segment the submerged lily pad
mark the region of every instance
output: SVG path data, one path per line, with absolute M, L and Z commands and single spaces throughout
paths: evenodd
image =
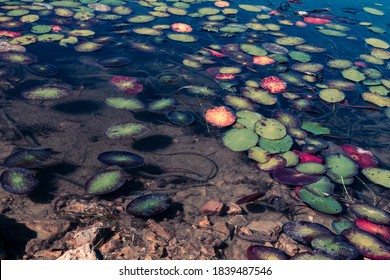
M 114 76 L 110 81 L 110 82 L 115 88 L 121 92 L 129 94 L 137 94 L 143 91 L 143 86 L 141 82 L 135 78 L 134 77 L 126 76 Z
M 311 241 L 311 246 L 318 251 L 325 254 L 330 256 L 336 259 L 356 259 L 359 255 L 359 251 L 355 247 L 344 241 L 340 237 L 334 236 L 321 236 L 316 238 Z
M 292 114 L 286 111 L 279 110 L 275 110 L 273 113 L 273 117 L 278 121 L 288 128 L 291 127 L 300 127 L 301 125 L 301 121 L 299 117 Z
M 57 74 L 58 73 L 57 68 L 56 66 L 48 63 L 33 63 L 28 65 L 27 69 L 31 72 L 37 75 L 42 76 L 53 76 Z
M 131 58 L 122 56 L 112 56 L 114 57 L 109 57 L 103 58 L 98 60 L 97 63 L 105 67 L 121 67 L 129 64 L 132 60 Z
M 23 195 L 29 193 L 37 186 L 38 182 L 35 178 L 35 172 L 24 168 L 12 167 L 14 168 L 9 168 L 5 170 L 2 174 L 0 178 L 1 185 L 7 192 L 19 195 Z
M 333 236 L 330 230 L 324 226 L 320 224 L 303 221 L 292 221 L 294 222 L 289 222 L 283 225 L 282 229 L 285 234 L 294 240 L 301 243 L 306 245 L 310 245 L 313 240 L 321 236 Z
M 10 63 L 19 64 L 30 64 L 35 62 L 38 60 L 37 57 L 31 54 L 27 53 L 11 51 L 7 51 L 9 52 L 0 52 L 0 60 Z
M 341 236 L 345 239 L 351 244 L 356 247 L 360 254 L 368 258 L 378 260 L 390 260 L 390 247 L 385 243 L 371 234 L 358 228 L 352 227 L 341 232 Z
M 245 128 L 235 128 L 237 129 L 232 129 L 227 131 L 223 137 L 222 139 L 225 146 L 226 146 L 233 151 L 245 151 L 256 145 L 258 140 L 258 135 L 252 130 Z
M 138 197 L 132 200 L 126 207 L 126 211 L 127 213 L 140 218 L 147 218 L 165 213 L 171 207 L 172 203 L 172 199 L 168 195 L 164 194 L 147 194 Z
M 125 139 L 143 135 L 149 132 L 150 128 L 147 126 L 141 123 L 124 123 L 126 124 L 114 125 L 107 129 L 106 134 L 110 139 Z
M 136 168 L 141 166 L 144 165 L 144 158 L 136 154 L 124 151 L 107 151 L 109 152 L 104 152 L 98 155 L 97 159 L 106 165 L 111 166 L 116 166 L 120 167 L 124 169 L 132 168 Z
M 165 112 L 172 109 L 175 105 L 176 102 L 175 99 L 171 98 L 162 98 L 160 99 L 154 100 L 148 104 L 147 109 L 151 112 Z
M 85 185 L 85 189 L 88 194 L 95 195 L 100 195 L 109 193 L 114 191 L 121 187 L 126 181 L 125 174 L 120 170 L 110 170 L 108 171 L 104 171 L 97 174 L 88 179 Z
M 51 150 L 49 149 L 24 149 L 13 153 L 7 157 L 4 161 L 3 165 L 7 167 L 33 168 L 41 165 L 45 163 L 51 158 L 52 154 Z
M 102 44 L 98 44 L 93 42 L 85 42 L 75 46 L 75 50 L 79 52 L 91 52 L 96 51 L 102 48 L 103 46 Z
M 248 260 L 285 260 L 289 259 L 288 255 L 283 251 L 270 247 L 259 245 L 251 245 L 247 250 L 246 255 Z
M 27 99 L 40 100 L 53 100 L 63 98 L 68 96 L 73 92 L 69 89 L 64 87 L 56 86 L 41 86 L 43 87 L 38 87 L 24 92 L 22 93 L 23 97 Z
M 166 113 L 166 115 L 170 122 L 171 122 L 176 125 L 183 126 L 187 126 L 193 123 L 195 119 L 194 115 L 191 111 L 179 110 L 171 110 Z

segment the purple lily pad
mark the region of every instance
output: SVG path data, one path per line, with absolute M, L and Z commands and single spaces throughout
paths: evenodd
M 2 174 L 0 178 L 1 185 L 7 192 L 19 195 L 29 194 L 38 184 L 38 182 L 35 178 L 35 172 L 28 169 L 15 167 L 11 168 L 5 170 Z
M 287 254 L 284 251 L 280 250 L 270 247 L 259 245 L 253 245 L 249 247 L 248 248 L 246 254 L 248 260 L 288 260 L 289 258 Z
M 33 168 L 39 166 L 43 164 L 48 160 L 49 160 L 52 154 L 51 150 L 49 149 L 27 149 L 25 150 L 23 149 L 12 154 L 5 159 L 3 165 L 7 167 Z
M 109 152 L 104 152 L 98 155 L 97 159 L 104 164 L 108 165 L 109 166 L 118 166 L 125 169 L 134 168 L 140 167 L 140 166 L 144 165 L 144 158 L 136 154 L 124 151 L 107 151 Z
M 316 238 L 322 236 L 333 236 L 332 232 L 327 228 L 321 224 L 308 222 L 304 221 L 292 221 L 294 222 L 289 222 L 283 225 L 282 229 L 285 234 L 294 240 L 298 242 L 303 244 L 308 245 Z
M 322 176 L 318 175 L 313 175 L 301 173 L 296 170 L 292 168 L 279 168 L 274 171 L 273 174 L 274 179 L 280 183 L 288 185 L 305 185 L 314 183 L 321 179 Z
M 138 197 L 134 199 L 128 204 L 126 208 L 126 212 L 134 216 L 141 218 L 147 218 L 161 214 L 165 212 L 172 204 L 172 199 L 168 195 L 164 194 L 147 194 Z

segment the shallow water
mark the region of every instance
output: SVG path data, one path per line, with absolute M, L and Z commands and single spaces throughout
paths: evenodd
M 249 101 L 251 109 L 269 118 L 276 109 L 288 110 L 303 121 L 317 122 L 331 131 L 329 135 L 311 136 L 328 142 L 329 148 L 316 153 L 324 157 L 341 150 L 338 145 L 351 144 L 372 152 L 379 159 L 381 168 L 390 169 L 389 144 L 389 110 L 363 100 L 362 93 L 379 91 L 385 99 L 389 89 L 389 58 L 365 61 L 373 48 L 365 39 L 374 38 L 390 43 L 388 32 L 388 16 L 390 12 L 386 1 L 338 1 L 332 0 L 279 2 L 275 1 L 230 1 L 231 13 L 209 1 L 74 1 L 81 4 L 76 8 L 66 8 L 71 14 L 83 11 L 91 18 L 84 20 L 60 16 L 58 8 L 70 2 L 36 1 L 54 5 L 37 10 L 32 9 L 26 12 L 40 16 L 35 22 L 26 22 L 16 28 L 7 27 L 4 23 L 26 21 L 25 15 L 6 18 L 6 14 L 33 1 L 0 1 L 0 31 L 14 31 L 22 35 L 31 34 L 31 28 L 37 25 L 51 25 L 61 29 L 51 33 L 64 35 L 63 40 L 71 36 L 72 30 L 91 30 L 93 35 L 73 36 L 77 42 L 69 43 L 60 40 L 49 42 L 21 43 L 28 53 L 34 55 L 39 63 L 49 63 L 57 67 L 58 73 L 52 76 L 37 75 L 28 70 L 29 65 L 0 60 L 0 69 L 12 68 L 15 72 L 1 80 L 1 117 L 0 138 L 2 145 L 1 156 L 4 160 L 13 149 L 45 147 L 53 150 L 53 159 L 38 169 L 39 186 L 26 196 L 11 198 L 15 206 L 4 215 L 18 222 L 43 219 L 47 215 L 54 217 L 51 206 L 55 200 L 66 195 L 84 195 L 83 184 L 93 175 L 108 168 L 96 159 L 100 153 L 116 150 L 136 153 L 145 158 L 146 164 L 141 168 L 126 171 L 129 177 L 125 186 L 114 192 L 100 197 L 104 201 L 129 200 L 139 194 L 157 191 L 172 193 L 207 184 L 219 186 L 207 188 L 201 200 L 194 204 L 192 194 L 176 202 L 184 205 L 184 215 L 196 215 L 201 203 L 211 199 L 217 199 L 227 203 L 255 191 L 270 191 L 272 174 L 259 171 L 246 152 L 232 152 L 220 140 L 229 128 L 217 128 L 206 122 L 204 116 L 207 109 L 227 103 L 227 95 L 241 96 L 240 89 L 250 81 L 258 85 L 264 77 L 291 74 L 298 82 L 287 82 L 286 92 L 296 93 L 300 100 L 310 100 L 312 107 L 306 110 L 294 109 L 292 99 L 282 93 L 274 94 L 278 101 L 272 106 Z M 311 63 L 323 64 L 324 70 L 300 72 L 292 70 L 297 62 L 287 54 L 273 57 L 277 62 L 264 66 L 254 64 L 249 53 L 243 61 L 222 48 L 229 44 L 250 44 L 261 46 L 287 36 L 303 37 L 306 44 L 326 49 L 322 53 L 307 52 Z M 344 59 L 353 63 L 362 62 L 356 69 L 376 74 L 372 79 L 368 73 L 361 82 L 352 82 L 355 87 L 352 91 L 344 91 L 346 99 L 333 105 L 322 100 L 317 95 L 329 80 L 344 80 L 340 69 L 329 67 L 327 62 L 335 59 Z M 191 111 L 194 116 L 194 123 L 182 127 L 171 123 L 164 109 L 158 112 L 147 109 L 151 101 L 169 97 L 175 102 L 171 109 Z M 373 203 L 371 191 L 376 194 L 375 202 L 382 198 L 381 208 L 389 211 L 388 201 L 390 194 L 388 189 L 365 180 L 372 190 L 368 191 L 358 180 L 347 188 L 355 200 Z M 139 122 L 151 128 L 147 134 L 126 139 L 110 139 L 106 134 L 108 127 L 129 122 Z M 72 92 L 69 96 L 57 100 L 28 100 L 22 94 L 38 86 L 63 86 Z M 109 81 L 115 76 L 128 76 L 136 78 L 143 86 L 143 91 L 135 94 L 122 93 Z M 146 106 L 140 111 L 122 110 L 106 105 L 106 99 L 115 97 L 136 98 Z M 102 20 L 103 15 L 116 13 L 96 11 L 90 4 L 98 2 L 108 9 L 121 5 L 132 8 L 132 14 L 118 16 L 117 20 Z M 194 29 L 189 34 L 197 41 L 188 43 L 170 39 L 168 34 L 180 34 L 171 30 L 172 23 L 186 23 Z M 332 25 L 314 24 L 298 27 L 295 23 L 304 19 L 296 11 L 308 11 L 311 17 L 329 19 Z M 104 67 L 97 62 L 102 59 L 116 56 L 127 57 L 132 62 L 118 67 Z M 218 68 L 210 71 L 210 67 L 238 67 L 240 71 L 228 80 L 217 79 Z M 164 14 L 147 23 L 132 23 L 127 19 L 137 15 L 145 15 L 160 9 Z M 95 42 L 102 39 L 101 49 L 89 52 L 76 51 L 77 47 L 86 42 Z M 188 91 L 193 85 L 215 90 L 216 95 L 209 98 Z M 134 32 L 139 26 L 161 30 L 161 36 L 141 35 Z M 161 74 L 179 74 L 178 80 L 167 83 L 160 82 Z M 203 7 L 213 8 L 220 18 L 197 13 Z M 237 24 L 242 33 L 217 30 L 229 24 Z M 175 15 L 176 11 L 165 11 L 164 5 L 179 7 L 185 15 Z M 340 184 L 335 191 L 342 201 L 347 200 L 344 190 Z M 260 5 L 259 11 L 250 11 L 239 4 Z M 18 45 L 10 35 L 3 34 L 1 41 Z M 222 58 L 211 56 L 210 48 L 227 56 Z M 324 29 L 338 31 L 337 36 L 320 33 Z M 363 83 L 369 79 L 381 88 L 371 88 Z M 301 150 L 303 141 L 296 140 L 292 149 Z M 246 108 L 231 104 L 226 104 L 235 112 Z M 256 204 L 253 209 L 247 209 L 251 218 L 256 218 Z M 135 48 L 135 43 L 147 45 L 152 50 Z M 385 15 L 376 15 L 365 7 L 375 8 Z M 198 60 L 203 61 L 196 68 L 186 63 Z M 1 197 L 8 199 L 10 195 L 1 189 Z M 283 45 L 289 52 L 295 50 L 295 46 Z M 291 186 L 284 189 L 285 194 L 292 190 Z M 176 177 L 165 177 L 173 173 Z M 337 217 L 329 216 L 327 221 Z

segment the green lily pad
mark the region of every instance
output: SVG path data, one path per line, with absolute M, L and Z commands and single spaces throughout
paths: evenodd
M 272 140 L 276 140 L 281 139 L 286 136 L 287 133 L 286 128 L 282 123 L 274 119 L 266 118 L 267 119 L 262 119 L 256 122 L 255 127 L 255 132 L 259 135 L 267 139 Z
M 140 101 L 138 99 L 132 98 L 107 98 L 105 101 L 106 104 L 112 107 L 119 109 L 127 110 L 131 111 L 136 112 L 144 110 L 144 104 Z
M 140 35 L 154 36 L 158 36 L 162 35 L 163 32 L 161 30 L 157 30 L 152 28 L 144 27 L 136 27 L 138 28 L 133 28 L 133 32 Z
M 351 61 L 343 59 L 334 59 L 329 61 L 328 61 L 327 65 L 332 68 L 339 69 L 345 69 L 349 68 L 353 66 L 353 63 Z
M 330 129 L 321 125 L 321 124 L 316 122 L 312 122 L 304 121 L 301 127 L 302 129 L 312 133 L 312 134 L 317 135 L 330 134 Z
M 219 13 L 220 11 L 219 9 L 215 8 L 207 7 L 203 7 L 205 8 L 201 8 L 197 11 L 201 14 L 204 15 L 215 15 Z
M 281 168 L 285 167 L 286 163 L 286 160 L 282 157 L 278 155 L 272 155 L 268 161 L 264 163 L 258 162 L 256 163 L 256 167 L 261 171 L 267 172 L 274 171 Z
M 356 259 L 359 255 L 359 251 L 355 247 L 344 241 L 340 237 L 334 236 L 322 236 L 316 238 L 312 240 L 311 245 L 316 251 L 323 253 L 332 257 L 339 260 L 348 259 Z
M 324 176 L 320 178 L 320 180 L 314 183 L 302 186 L 305 188 L 305 189 L 318 196 L 322 197 L 326 197 L 332 195 L 334 191 L 334 185 L 328 177 Z
M 240 47 L 241 50 L 246 53 L 251 55 L 258 56 L 263 56 L 267 55 L 267 51 L 261 47 L 253 44 L 241 44 Z
M 176 102 L 175 99 L 171 98 L 162 98 L 153 101 L 149 103 L 147 107 L 148 111 L 155 112 L 165 112 L 173 108 L 174 107 Z
M 246 128 L 236 128 L 238 129 L 234 129 L 228 130 L 225 134 L 222 139 L 225 146 L 234 151 L 240 152 L 241 151 L 245 151 L 256 145 L 258 140 L 258 135 L 251 130 Z
M 381 96 L 377 94 L 369 92 L 367 92 L 362 94 L 362 98 L 366 101 L 374 104 L 380 107 L 390 107 L 390 98 L 385 96 Z
M 349 35 L 345 33 L 340 31 L 328 29 L 319 29 L 318 31 L 323 34 L 330 36 L 337 37 L 345 37 Z
M 371 181 L 376 184 L 383 186 L 387 188 L 390 188 L 390 170 L 383 169 L 379 168 L 366 168 L 362 170 L 363 175 L 364 175 Z
M 324 174 L 326 171 L 326 167 L 323 165 L 319 163 L 313 162 L 303 162 L 296 165 L 295 168 L 297 171 L 306 174 L 316 174 L 314 175 Z
M 286 167 L 292 167 L 299 163 L 299 156 L 295 153 L 292 151 L 288 151 L 281 154 L 279 155 L 282 156 L 285 160 L 286 158 Z
M 188 43 L 196 42 L 198 40 L 195 36 L 187 34 L 169 33 L 168 32 L 167 37 L 172 40 L 181 42 Z
M 134 16 L 127 19 L 128 22 L 133 23 L 146 23 L 151 22 L 155 20 L 155 17 L 150 15 L 136 15 L 138 16 Z
M 107 171 L 104 171 L 97 174 L 88 179 L 85 185 L 85 190 L 88 194 L 95 195 L 100 195 L 109 193 L 114 191 L 121 187 L 125 182 L 126 180 L 124 172 L 121 170 L 111 170 Z
M 20 52 L 8 51 L 9 52 L 4 52 L 0 53 L 0 60 L 10 63 L 19 64 L 29 64 L 37 62 L 37 57 L 31 54 L 27 53 Z
M 298 45 L 294 47 L 299 50 L 304 52 L 317 53 L 322 53 L 327 51 L 326 48 L 322 48 L 317 46 L 312 45 L 302 44 L 303 45 Z
M 343 77 L 347 79 L 355 82 L 359 82 L 364 80 L 365 79 L 365 75 L 359 71 L 353 68 L 350 68 L 343 71 L 342 72 Z
M 345 94 L 341 91 L 337 89 L 332 89 L 327 88 L 329 89 L 324 89 L 320 91 L 319 96 L 320 98 L 326 102 L 331 103 L 337 103 L 343 101 L 345 98 Z
M 255 147 L 251 147 L 248 151 L 248 157 L 251 159 L 256 161 L 260 163 L 265 163 L 269 161 L 271 157 L 271 154 L 267 151 L 257 146 L 253 146 Z
M 325 164 L 328 169 L 327 176 L 335 182 L 341 184 L 344 182 L 345 185 L 353 183 L 353 177 L 357 175 L 358 170 L 358 166 L 356 162 L 347 156 L 343 154 L 333 154 L 326 158 L 326 162 Z M 351 180 L 345 180 L 349 178 Z
M 22 93 L 23 97 L 27 99 L 40 100 L 53 100 L 63 98 L 68 96 L 73 92 L 69 89 L 64 87 L 56 86 L 43 86 L 41 87 L 37 87 Z
M 285 234 L 297 242 L 309 245 L 315 238 L 322 236 L 331 236 L 332 234 L 330 230 L 324 226 L 320 224 L 303 221 L 293 221 L 287 223 L 283 225 L 282 229 Z
M 225 97 L 225 103 L 233 108 L 237 110 L 244 110 L 255 111 L 256 107 L 250 100 L 244 97 L 233 95 L 228 95 L 226 96 Z
M 249 129 L 254 130 L 256 122 L 261 119 L 265 119 L 263 118 L 265 117 L 258 113 L 246 110 L 241 110 L 236 112 L 236 118 L 237 116 L 236 122 L 239 123 Z
M 380 39 L 374 38 L 369 38 L 364 40 L 366 41 L 365 42 L 370 45 L 380 49 L 388 49 L 390 46 L 388 43 Z
M 343 209 L 340 203 L 331 196 L 325 197 L 318 196 L 312 193 L 306 189 L 304 188 L 303 188 L 299 190 L 298 195 L 300 199 L 306 203 L 312 208 L 321 212 L 328 214 L 333 214 L 331 215 L 342 213 Z
M 50 32 L 52 29 L 53 28 L 49 25 L 35 25 L 31 28 L 31 32 L 37 34 L 42 34 Z
M 351 221 L 344 218 L 341 218 L 341 219 L 334 221 L 331 223 L 332 227 L 335 231 L 337 234 L 341 234 L 341 233 L 343 230 L 351 228 L 355 226 L 354 222 Z
M 276 120 L 280 122 L 285 126 L 288 128 L 291 127 L 300 127 L 301 125 L 301 121 L 299 117 L 292 114 L 286 111 L 280 110 L 275 110 L 272 115 Z
M 384 15 L 384 12 L 380 10 L 370 7 L 363 7 L 363 10 L 367 12 L 368 13 L 375 15 L 382 16 Z
M 271 153 L 271 154 L 275 154 L 289 151 L 291 148 L 293 144 L 293 139 L 288 135 L 287 134 L 284 138 L 276 140 L 271 140 L 261 137 L 259 141 L 259 146 L 263 149 Z
M 125 139 L 143 135 L 149 132 L 150 128 L 147 126 L 143 124 L 139 123 L 124 123 L 126 124 L 114 125 L 107 129 L 106 134 L 110 139 Z
M 242 95 L 246 97 L 259 104 L 266 105 L 273 105 L 277 103 L 277 99 L 276 96 L 271 94 L 267 91 L 259 88 L 247 86 L 241 90 Z
M 75 50 L 79 52 L 91 52 L 96 51 L 102 48 L 103 46 L 102 44 L 98 44 L 93 42 L 86 42 L 75 46 Z
M 315 63 L 296 63 L 291 66 L 291 69 L 303 73 L 307 72 L 314 73 L 319 72 L 325 67 L 321 64 Z
M 282 37 L 275 40 L 275 44 L 276 43 L 280 45 L 287 46 L 293 46 L 300 45 L 304 43 L 305 43 L 305 39 L 298 37 L 288 36 L 284 36 L 286 37 Z
M 290 51 L 288 54 L 292 59 L 303 63 L 309 62 L 311 60 L 311 56 L 303 52 L 299 51 Z

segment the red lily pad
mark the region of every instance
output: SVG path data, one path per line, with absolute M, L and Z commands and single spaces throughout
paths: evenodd
M 314 155 L 302 152 L 295 150 L 292 151 L 297 154 L 300 158 L 300 161 L 301 163 L 306 162 L 311 162 L 322 163 L 323 161 L 323 159 L 319 156 Z
M 355 225 L 359 228 L 376 236 L 390 244 L 390 227 L 388 226 L 379 225 L 375 223 L 370 222 L 364 219 L 356 219 L 355 221 Z
M 329 19 L 318 18 L 312 17 L 304 17 L 304 22 L 312 24 L 315 24 L 322 25 L 330 23 L 332 21 Z
M 261 83 L 261 87 L 267 90 L 272 93 L 278 93 L 282 92 L 286 90 L 286 83 L 282 80 L 275 76 L 270 76 L 263 79 L 262 79 Z
M 139 93 L 143 91 L 143 86 L 140 81 L 133 77 L 125 76 L 114 76 L 110 81 L 111 84 L 117 89 L 121 92 L 129 94 L 135 94 Z
M 359 166 L 363 169 L 370 167 L 378 167 L 379 163 L 378 159 L 369 151 L 362 149 L 362 148 L 346 144 L 342 145 L 341 146 L 341 147 L 345 153 L 357 162 Z
M 278 168 L 280 169 L 276 169 L 273 173 L 273 177 L 277 182 L 288 185 L 306 185 L 314 183 L 321 179 L 322 176 L 318 175 L 312 175 L 301 173 L 296 170 L 292 168 Z

